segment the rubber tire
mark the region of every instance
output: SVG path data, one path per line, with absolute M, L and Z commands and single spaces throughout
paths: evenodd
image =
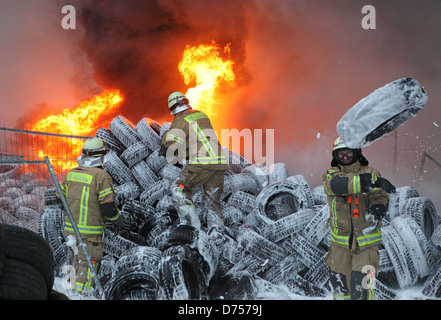
M 1 275 L 6 259 L 6 243 L 5 234 L 3 229 L 3 225 L 4 224 L 0 223 L 0 275 Z
M 104 160 L 103 167 L 118 184 L 122 184 L 134 182 L 137 183 L 135 178 L 130 170 L 118 156 L 114 151 L 110 151 L 105 155 Z
M 48 291 L 50 291 L 54 283 L 54 275 L 55 263 L 52 251 L 48 243 L 39 235 L 27 229 L 11 225 L 3 225 L 5 236 L 6 257 L 28 264 L 37 270 L 42 276 L 46 282 Z
M 110 130 L 106 128 L 99 128 L 95 134 L 95 137 L 100 138 L 102 141 L 106 149 L 114 151 L 119 157 L 122 154 L 126 148 Z
M 234 192 L 228 199 L 227 204 L 235 207 L 247 213 L 251 213 L 254 209 L 255 208 L 256 196 L 253 195 L 243 191 L 238 191 Z
M 188 245 L 195 246 L 197 243 L 199 230 L 191 226 L 185 225 L 180 225 L 176 226 L 172 226 L 167 229 L 158 236 L 155 241 L 155 247 L 162 251 L 164 251 L 173 246 L 182 245 Z
M 271 223 L 271 219 L 267 216 L 268 207 L 272 200 L 273 200 L 277 197 L 284 195 L 288 195 L 293 198 L 294 204 L 293 212 L 303 209 L 310 208 L 310 201 L 305 191 L 302 187 L 295 183 L 286 180 L 284 181 L 271 184 L 262 190 L 256 198 L 255 201 L 256 209 L 255 213 L 257 218 L 264 224 Z
M 258 290 L 255 283 L 253 278 L 245 272 L 234 274 L 229 274 L 222 277 L 217 280 L 216 283 L 210 286 L 210 292 L 209 294 L 210 300 L 253 300 L 257 297 Z
M 286 257 L 289 253 L 286 249 L 268 240 L 250 228 L 243 228 L 237 237 L 237 241 L 242 248 L 258 258 L 261 259 L 269 264 L 269 266 L 273 266 L 278 263 Z
M 130 168 L 134 166 L 137 163 L 141 161 L 146 159 L 151 152 L 151 150 L 142 142 L 138 142 L 130 146 L 120 155 L 120 159 Z
M 160 281 L 166 300 L 205 300 L 208 295 L 205 274 L 200 270 L 200 266 L 202 258 L 198 252 L 192 249 L 187 245 L 181 245 L 177 246 L 173 246 L 164 251 L 159 270 L 160 274 Z
M 150 169 L 145 161 L 141 161 L 137 163 L 130 169 L 132 174 L 141 187 L 145 190 L 149 189 L 152 184 L 159 180 L 159 179 L 154 172 Z
M 143 118 L 136 124 L 136 130 L 140 136 L 143 142 L 149 149 L 153 151 L 159 149 L 161 145 L 161 139 L 159 136 L 160 129 L 160 125 L 153 120 L 148 118 Z
M 423 231 L 427 239 L 429 242 L 434 231 L 439 224 L 439 217 L 437 213 L 436 209 L 433 203 L 430 199 L 423 197 L 419 197 L 415 198 L 410 198 L 406 200 L 405 205 L 403 209 L 405 213 L 413 217 Z
M 33 267 L 24 262 L 15 260 L 11 258 L 7 258 L 0 277 L 0 300 L 47 300 L 48 294 L 47 283 L 41 274 Z
M 116 117 L 109 123 L 109 127 L 111 131 L 123 145 L 127 148 L 132 145 L 138 142 L 142 142 L 142 138 L 136 130 L 136 127 L 130 120 L 120 115 Z
M 241 172 L 243 174 L 249 174 L 256 182 L 258 189 L 260 190 L 267 186 L 269 183 L 269 172 L 268 168 L 264 165 L 259 163 L 255 163 L 244 168 Z
M 417 280 L 417 273 L 409 252 L 406 246 L 398 232 L 390 225 L 382 228 L 383 245 L 385 248 L 392 262 L 398 282 L 399 286 L 403 288 L 409 287 L 415 284 Z
M 133 266 L 122 269 L 111 278 L 109 282 L 105 285 L 102 296 L 103 300 L 122 300 L 132 292 L 136 292 L 143 291 L 144 293 L 143 298 L 149 300 L 156 300 L 159 287 L 157 280 L 151 274 L 151 270 L 144 270 L 142 267 Z
M 321 207 L 314 207 L 315 209 L 319 209 L 318 211 L 305 227 L 303 233 L 306 239 L 314 245 L 318 245 L 327 235 L 330 231 L 330 227 L 328 224 L 328 220 L 330 216 L 330 208 L 327 204 Z
M 389 194 L 389 200 L 388 211 L 386 217 L 389 221 L 400 215 L 405 214 L 405 209 L 404 211 L 405 204 L 407 199 L 412 198 L 419 197 L 419 194 L 417 190 L 410 186 L 405 186 L 396 188 L 396 193 Z
M 264 237 L 273 242 L 278 242 L 303 230 L 310 221 L 314 216 L 314 211 L 311 209 L 305 209 L 291 214 L 271 223 L 266 225 L 262 228 L 261 233 Z
M 400 235 L 409 251 L 410 251 L 410 255 L 419 277 L 423 278 L 428 275 L 433 270 L 434 260 L 427 240 L 421 229 L 412 217 L 407 215 L 402 215 L 392 220 L 391 224 Z

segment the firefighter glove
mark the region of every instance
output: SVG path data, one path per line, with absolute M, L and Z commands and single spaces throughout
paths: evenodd
M 120 215 L 116 220 L 112 221 L 112 224 L 116 232 L 120 232 L 124 229 L 124 225 L 125 225 L 123 217 Z
M 378 178 L 376 182 L 374 183 L 373 187 L 377 187 L 382 189 L 388 193 L 396 193 L 396 188 L 386 179 L 382 178 Z
M 376 229 L 378 225 L 381 220 L 385 215 L 387 211 L 387 209 L 385 205 L 380 204 L 376 204 L 372 206 L 371 206 L 365 217 L 368 227 L 366 228 L 362 231 L 364 235 L 366 235 L 370 233 Z
M 369 212 L 379 221 L 384 218 L 385 214 L 386 216 L 387 209 L 385 205 L 381 204 L 374 204 L 369 208 Z

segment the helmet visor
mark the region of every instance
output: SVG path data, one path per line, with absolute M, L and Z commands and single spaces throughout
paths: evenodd
M 354 157 L 354 151 L 351 149 L 343 148 L 345 149 L 340 149 L 336 150 L 336 155 L 339 160 L 346 160 L 351 161 Z

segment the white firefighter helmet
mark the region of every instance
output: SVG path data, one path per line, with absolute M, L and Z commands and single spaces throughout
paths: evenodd
M 83 145 L 82 154 L 86 156 L 89 156 L 98 157 L 105 154 L 106 150 L 102 141 L 102 140 L 96 137 L 94 137 L 86 140 Z
M 348 148 L 341 137 L 338 137 L 334 142 L 333 147 L 335 148 L 332 150 L 345 149 L 343 148 Z
M 171 116 L 190 108 L 189 101 L 186 97 L 182 92 L 177 91 L 169 95 L 168 100 L 168 107 L 171 112 Z

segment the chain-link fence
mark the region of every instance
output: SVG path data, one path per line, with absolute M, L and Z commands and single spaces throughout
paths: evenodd
M 43 157 L 48 156 L 59 181 L 63 180 L 69 170 L 76 165 L 76 158 L 80 155 L 83 141 L 89 137 L 36 132 L 32 131 L 0 127 L 0 218 L 2 223 L 18 225 L 37 232 L 38 226 L 38 220 L 46 205 L 47 190 L 54 189 L 54 184 Z

